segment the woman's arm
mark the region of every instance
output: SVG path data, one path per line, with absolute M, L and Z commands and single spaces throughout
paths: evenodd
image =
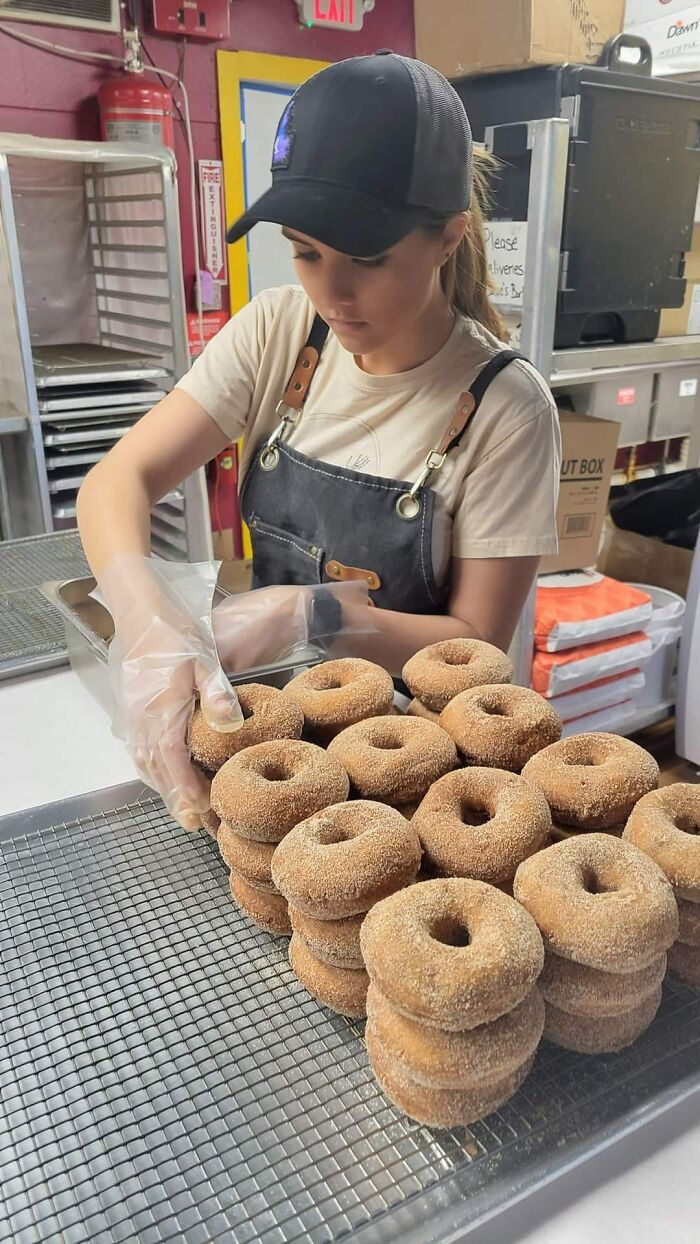
M 148 557 L 150 550 L 150 511 L 153 505 L 224 448 L 229 439 L 198 402 L 180 389 L 174 389 L 133 427 L 87 475 L 78 495 L 77 508 L 78 523 L 85 553 L 94 575 L 98 578 L 106 564 L 118 554 L 135 553 Z
M 383 665 L 394 675 L 398 675 L 409 657 L 426 645 L 450 638 L 475 638 L 490 642 L 505 651 L 509 646 L 537 572 L 539 556 L 480 559 L 452 559 L 452 589 L 446 615 L 415 615 L 380 609 L 372 611 L 372 623 L 377 633 L 362 640 L 362 655 Z

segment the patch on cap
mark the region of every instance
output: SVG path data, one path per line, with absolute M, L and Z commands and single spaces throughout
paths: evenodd
M 295 97 L 293 97 L 289 102 L 283 113 L 278 126 L 273 150 L 272 171 L 289 168 L 296 134 L 294 123 Z

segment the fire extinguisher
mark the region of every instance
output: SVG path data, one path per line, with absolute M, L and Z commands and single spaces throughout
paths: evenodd
M 102 138 L 106 140 L 142 143 L 146 145 L 161 144 L 174 149 L 174 108 L 172 96 L 166 88 L 150 82 L 137 72 L 126 71 L 121 76 L 105 80 L 98 89 L 98 99 Z

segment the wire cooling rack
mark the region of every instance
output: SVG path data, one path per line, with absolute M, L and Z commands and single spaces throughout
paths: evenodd
M 406 1119 L 382 1096 L 367 1065 L 361 1027 L 323 1010 L 303 989 L 288 967 L 286 942 L 272 939 L 252 925 L 228 898 L 228 875 L 210 838 L 176 830 L 159 801 L 137 784 L 4 818 L 0 824 L 0 1235 L 1 1244 L 213 1243 L 316 1244 L 344 1240 L 362 1244 L 447 1242 L 700 1087 L 700 993 L 667 983 L 662 1010 L 647 1034 L 626 1053 L 599 1058 L 577 1057 L 543 1042 L 533 1071 L 519 1093 L 501 1110 L 467 1130 L 433 1132 Z
M 41 593 L 41 584 L 51 580 L 62 580 L 85 576 L 89 571 L 77 530 L 0 542 L 0 678 L 13 676 L 58 664 L 67 659 L 64 626 L 61 617 Z

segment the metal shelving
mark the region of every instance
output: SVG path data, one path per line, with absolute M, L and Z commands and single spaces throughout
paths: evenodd
M 573 388 L 617 380 L 623 382 L 632 372 L 662 374 L 696 364 L 700 378 L 700 335 L 660 338 L 654 341 L 612 345 L 594 345 L 568 349 L 553 349 L 555 315 L 561 270 L 561 241 L 567 178 L 570 123 L 565 117 L 532 121 L 516 128 L 524 136 L 524 146 L 530 153 L 530 164 L 523 300 L 517 307 L 497 299 L 500 311 L 519 322 L 519 348 L 548 380 L 556 395 Z M 533 588 L 511 649 L 517 683 L 530 685 L 534 636 L 533 631 L 535 592 Z M 686 466 L 700 466 L 700 387 L 699 383 L 689 427 Z M 674 705 L 660 704 L 634 720 L 633 729 L 642 729 L 668 716 Z M 485 148 L 507 160 L 508 156 L 499 151 L 499 133 L 513 132 L 513 126 L 497 126 L 486 129 Z M 514 141 L 512 137 L 505 140 L 507 148 Z
M 30 536 L 74 526 L 77 489 L 92 464 L 174 385 L 189 366 L 182 281 L 174 156 L 166 148 L 147 149 L 133 144 L 64 142 L 0 133 L 0 357 L 0 532 L 5 538 Z M 213 556 L 205 476 L 202 470 L 193 473 L 167 507 L 154 507 L 154 546 L 162 556 L 199 561 Z M 64 472 L 60 459 L 72 457 Z

